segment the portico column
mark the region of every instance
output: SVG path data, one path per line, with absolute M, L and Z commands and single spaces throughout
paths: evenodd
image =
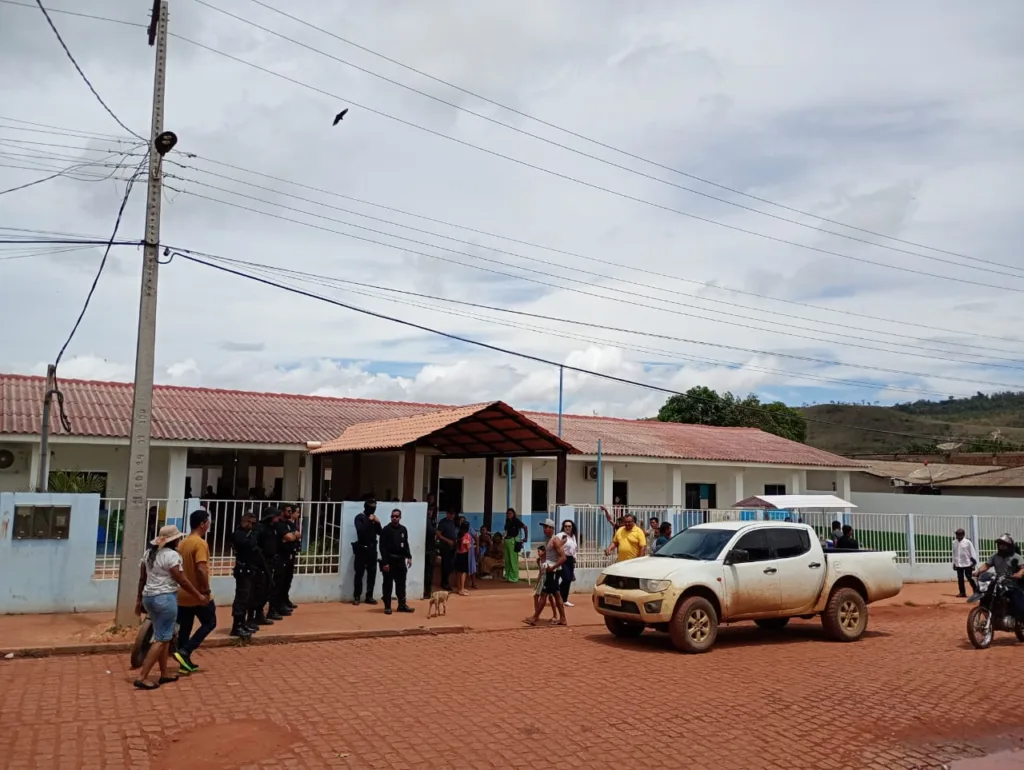
M 602 480 L 601 503 L 608 507 L 615 503 L 613 491 L 614 487 L 614 468 L 612 464 L 607 462 L 602 462 Z
M 175 448 L 168 448 L 167 488 L 165 494 L 167 500 L 166 509 L 166 517 L 168 521 L 173 519 L 179 523 L 179 528 L 183 529 L 187 528 L 187 522 L 184 522 L 185 494 L 185 489 L 187 473 L 187 448 Z
M 790 485 L 787 493 L 794 495 L 803 494 L 807 491 L 806 472 L 805 470 L 796 470 L 791 473 Z
M 299 493 L 303 500 L 308 502 L 313 499 L 314 479 L 314 460 L 313 455 L 306 454 L 305 459 L 305 463 L 302 469 L 302 481 Z
M 300 453 L 292 451 L 285 451 L 283 461 L 282 497 L 283 501 L 296 501 L 299 497 L 300 473 Z
M 682 470 L 681 466 L 675 465 L 667 465 L 666 493 L 666 502 L 668 506 L 675 508 L 681 508 L 683 504 L 683 487 Z
M 490 529 L 493 523 L 493 507 L 495 467 L 494 463 L 495 459 L 492 455 L 484 458 L 484 478 L 482 514 L 483 514 L 483 524 Z
M 837 471 L 837 480 L 836 478 L 837 495 L 842 499 L 851 503 L 851 477 L 849 471 Z
M 745 495 L 744 491 L 745 469 L 742 468 L 735 471 L 733 477 L 733 500 L 729 501 L 728 506 L 730 509 L 738 502 L 744 499 Z
M 519 464 L 518 472 L 519 488 L 519 513 L 524 515 L 532 513 L 532 503 L 533 463 L 532 459 L 524 457 L 514 461 Z

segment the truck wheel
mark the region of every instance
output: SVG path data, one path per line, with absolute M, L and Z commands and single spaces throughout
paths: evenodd
M 786 627 L 790 619 L 787 616 L 782 618 L 765 618 L 755 620 L 755 624 L 764 630 L 773 631 L 781 631 Z
M 832 593 L 822 615 L 822 623 L 825 631 L 834 640 L 844 642 L 850 642 L 858 640 L 866 630 L 868 620 L 866 603 L 859 593 L 851 588 L 840 588 Z
M 719 624 L 716 612 L 708 600 L 698 595 L 682 601 L 674 613 L 670 627 L 670 637 L 674 647 L 684 653 L 695 654 L 706 652 L 712 647 L 716 639 Z
M 646 627 L 642 624 L 632 623 L 617 618 L 605 617 L 605 624 L 607 629 L 615 636 L 619 638 L 635 638 L 640 636 Z

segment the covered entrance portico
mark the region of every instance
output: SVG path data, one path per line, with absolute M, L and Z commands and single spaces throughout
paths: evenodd
M 330 495 L 333 500 L 357 500 L 370 493 L 383 502 L 388 500 L 408 502 L 425 499 L 428 494 L 437 494 L 442 460 L 484 459 L 484 523 L 491 527 L 493 512 L 493 492 L 497 460 L 536 457 L 554 458 L 556 463 L 555 503 L 566 503 L 567 455 L 579 453 L 576 448 L 501 401 L 496 401 L 395 419 L 360 423 L 350 426 L 336 439 L 310 450 L 314 496 L 323 488 L 322 480 L 329 469 L 331 478 Z

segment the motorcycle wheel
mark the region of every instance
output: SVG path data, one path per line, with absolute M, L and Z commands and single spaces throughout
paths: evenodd
M 147 616 L 143 620 L 136 635 L 130 657 L 130 669 L 137 669 L 141 667 L 152 644 L 153 630 L 152 622 Z M 176 623 L 174 630 L 174 634 L 170 643 L 169 653 L 173 655 L 176 650 L 178 635 L 178 627 Z
M 130 665 L 131 669 L 135 669 L 140 668 L 150 647 L 153 633 L 153 629 L 151 621 L 146 617 L 142 622 L 135 638 L 130 658 Z
M 967 617 L 967 633 L 969 641 L 977 649 L 986 649 L 991 645 L 994 635 L 993 619 L 991 613 L 987 608 L 978 606 L 972 609 Z

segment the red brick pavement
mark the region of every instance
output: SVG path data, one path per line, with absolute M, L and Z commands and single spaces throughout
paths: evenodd
M 428 602 L 412 601 L 416 614 L 385 616 L 381 605 L 354 607 L 346 603 L 304 604 L 292 617 L 260 631 L 261 641 L 271 637 L 276 641 L 298 640 L 311 635 L 323 635 L 433 628 L 440 626 L 462 626 L 475 630 L 517 629 L 531 602 L 529 589 L 524 583 L 519 586 L 491 583 L 468 597 L 451 596 L 448 615 L 428 620 Z M 33 654 L 57 652 L 64 648 L 77 653 L 84 651 L 83 647 L 100 645 L 134 639 L 134 632 L 111 636 L 108 632 L 113 622 L 111 612 L 31 615 L 0 615 L 0 654 L 12 651 L 19 657 L 26 649 Z M 922 606 L 950 603 L 962 606 L 963 602 L 956 598 L 955 583 L 907 584 L 898 596 L 872 606 L 872 610 L 887 605 Z M 576 606 L 568 610 L 569 625 L 603 624 L 601 617 L 594 611 L 588 594 L 573 595 Z M 225 597 L 218 609 L 218 627 L 209 643 L 229 642 L 228 633 L 231 625 L 230 606 Z
M 1024 720 L 1017 697 L 995 698 L 992 693 L 1017 692 L 1024 650 L 1005 634 L 989 651 L 975 651 L 966 644 L 963 608 L 884 607 L 873 611 L 870 635 L 857 644 L 841 645 L 823 640 L 818 623 L 800 623 L 776 637 L 747 626 L 724 629 L 713 652 L 699 657 L 674 653 L 665 636 L 651 632 L 634 641 L 616 641 L 601 628 L 529 629 L 488 633 L 209 650 L 196 656 L 204 671 L 152 693 L 133 691 L 125 656 L 103 655 L 0 661 L 0 764 L 3 770 L 73 769 L 206 770 L 319 768 L 558 768 L 699 770 L 703 768 L 747 770 L 939 768 L 950 762 L 1012 747 L 1024 738 Z

